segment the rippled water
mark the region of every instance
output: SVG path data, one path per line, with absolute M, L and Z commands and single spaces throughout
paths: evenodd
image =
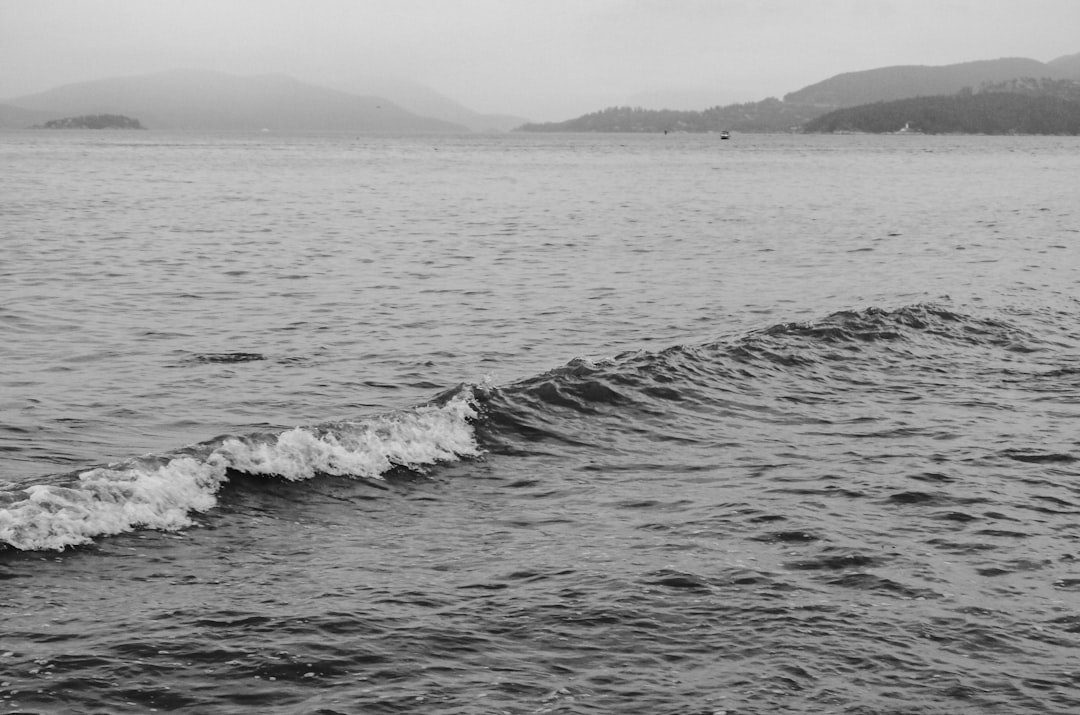
M 626 713 L 1069 713 L 1080 709 L 1080 563 L 1078 264 L 1080 142 L 1074 138 L 962 137 L 645 136 L 305 137 L 26 132 L 0 135 L 0 481 L 0 619 L 0 699 L 11 712 Z

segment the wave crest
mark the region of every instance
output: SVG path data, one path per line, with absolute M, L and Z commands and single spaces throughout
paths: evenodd
M 940 389 L 945 364 L 975 380 L 985 380 L 990 355 L 1006 362 L 1011 354 L 1053 349 L 1044 339 L 1008 322 L 966 315 L 932 304 L 920 304 L 888 310 L 875 307 L 837 312 L 812 322 L 780 323 L 727 340 L 694 345 L 676 345 L 656 352 L 633 351 L 595 362 L 576 360 L 556 369 L 481 393 L 481 443 L 494 452 L 533 453 L 546 451 L 545 442 L 644 457 L 659 441 L 706 444 L 722 433 L 724 443 L 741 439 L 729 424 L 754 424 L 765 430 L 792 424 L 823 424 L 850 418 L 851 394 L 865 401 L 868 390 L 896 391 L 901 384 L 914 394 Z
M 147 457 L 82 472 L 69 484 L 39 484 L 0 495 L 0 542 L 20 550 L 56 550 L 91 543 L 93 539 L 142 528 L 176 530 L 192 525 L 191 513 L 207 511 L 217 505 L 217 494 L 232 471 L 256 475 L 278 476 L 296 482 L 323 474 L 376 479 L 395 467 L 416 468 L 479 454 L 470 421 L 476 417 L 471 392 L 462 390 L 435 404 L 361 421 L 328 423 L 314 427 L 299 427 L 275 434 L 256 436 L 228 436 L 186 449 L 182 454 Z

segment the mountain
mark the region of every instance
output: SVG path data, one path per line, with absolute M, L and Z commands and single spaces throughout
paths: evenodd
M 976 87 L 985 83 L 1001 82 L 1023 77 L 1069 78 L 1066 73 L 1071 62 L 1080 62 L 1076 59 L 1062 58 L 1057 66 L 1023 58 L 1000 59 L 976 61 L 942 66 L 893 66 L 841 74 L 785 95 L 785 102 L 837 108 L 922 96 L 955 94 L 966 87 Z
M 468 132 L 467 128 L 459 124 L 416 115 L 380 97 L 359 96 L 306 84 L 285 75 L 238 76 L 203 70 L 180 70 L 151 75 L 106 79 L 67 85 L 40 93 L 8 100 L 9 104 L 21 109 L 70 115 L 79 114 L 122 114 L 139 118 L 146 127 L 154 128 L 202 130 L 348 131 L 367 132 Z
M 952 95 L 918 97 L 886 102 L 879 102 L 836 110 L 806 123 L 803 131 L 816 133 L 849 132 L 884 133 L 909 132 L 921 133 L 1064 135 L 1080 135 L 1080 103 L 1049 94 L 1033 94 L 1013 92 L 964 92 Z
M 335 82 L 331 85 L 354 94 L 381 96 L 417 115 L 435 118 L 464 126 L 475 132 L 500 132 L 509 131 L 528 122 L 526 118 L 510 115 L 478 113 L 428 87 L 408 80 L 366 77 Z
M 1061 77 L 1080 81 L 1080 53 L 1057 58 L 1047 63 L 1047 66 L 1053 69 Z
M 587 131 L 622 132 L 714 131 L 769 132 L 798 130 L 805 126 L 807 131 L 896 131 L 905 125 L 904 113 L 918 110 L 928 132 L 1070 134 L 1080 69 L 1080 54 L 1058 58 L 1049 63 L 1023 58 L 985 60 L 941 66 L 895 66 L 841 74 L 788 94 L 781 101 L 776 98 L 697 111 L 659 110 L 625 107 L 613 107 L 561 122 L 523 125 L 520 130 L 535 132 L 576 132 Z M 935 101 L 877 109 L 862 106 L 924 97 Z M 827 114 L 849 106 L 857 112 Z
M 663 110 L 695 111 L 714 106 L 746 102 L 753 99 L 753 95 L 742 92 L 726 90 L 714 87 L 702 87 L 700 88 L 669 88 L 638 92 L 628 97 L 625 102 L 626 106 L 639 107 L 644 109 Z
M 982 84 L 975 91 L 982 93 L 1009 93 L 1033 96 L 1049 96 L 1080 103 L 1080 80 L 1072 79 L 1038 79 L 1030 78 L 1017 78 L 1003 82 Z M 966 88 L 962 93 L 970 93 Z
M 48 121 L 60 118 L 63 113 L 48 111 L 38 111 L 25 109 L 8 104 L 0 104 L 0 130 L 11 129 L 20 129 L 35 125 L 43 124 Z
M 782 102 L 774 97 L 758 102 L 737 104 L 696 111 L 662 110 L 649 110 L 638 107 L 613 107 L 562 122 L 552 123 L 527 124 L 520 127 L 520 131 L 537 132 L 622 132 L 626 133 L 661 132 L 720 132 L 725 130 L 743 132 L 786 132 L 827 111 L 811 105 L 801 105 Z

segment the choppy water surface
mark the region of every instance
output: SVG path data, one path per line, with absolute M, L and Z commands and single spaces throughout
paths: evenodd
M 0 136 L 0 481 L 0 698 L 9 712 L 614 713 L 1068 713 L 1080 710 L 1080 354 L 1077 301 L 1080 144 L 1073 138 L 648 136 L 304 137 L 25 132 Z

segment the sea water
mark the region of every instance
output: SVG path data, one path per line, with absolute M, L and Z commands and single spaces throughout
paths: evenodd
M 1080 302 L 1079 139 L 1042 137 L 575 135 L 382 136 L 25 131 L 0 135 L 0 705 L 5 712 L 616 713 L 1070 713 L 1080 709 Z

